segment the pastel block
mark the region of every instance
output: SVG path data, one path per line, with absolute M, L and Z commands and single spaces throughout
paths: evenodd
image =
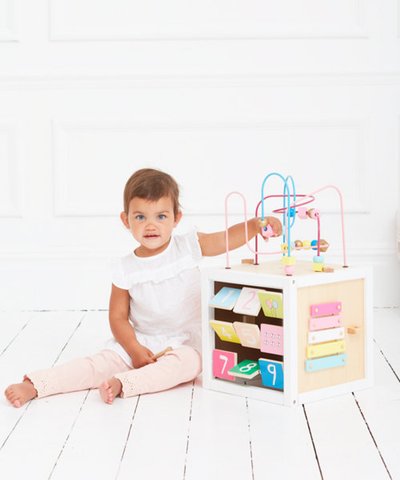
M 295 265 L 296 263 L 296 258 L 292 256 L 283 256 L 281 259 L 281 263 L 284 265 L 288 266 Z
M 253 360 L 244 360 L 229 370 L 229 373 L 234 376 L 247 379 L 251 379 L 260 374 L 260 368 L 258 362 Z
M 266 291 L 262 291 L 258 293 L 258 294 L 263 312 L 266 317 L 278 318 L 283 319 L 283 304 L 282 293 L 276 292 Z
M 313 271 L 316 272 L 322 272 L 323 270 L 323 268 L 324 264 L 322 263 L 313 263 L 312 266 Z
M 237 353 L 229 351 L 214 349 L 212 356 L 213 364 L 213 376 L 219 378 L 227 380 L 234 381 L 236 378 L 228 373 L 229 369 L 233 368 L 237 363 Z
M 336 341 L 331 342 L 312 345 L 307 346 L 307 358 L 314 358 L 327 356 L 337 354 L 343 353 L 345 350 L 345 342 L 342 340 Z
M 260 369 L 262 381 L 262 384 L 267 387 L 280 390 L 284 390 L 284 378 L 283 365 L 281 362 L 277 362 L 262 358 L 260 358 L 258 362 L 259 362 Z
M 228 310 L 232 310 L 234 307 L 238 298 L 239 298 L 242 289 L 238 289 L 229 287 L 223 287 L 210 301 L 209 306 L 216 308 Z
M 344 339 L 345 333 L 344 327 L 340 327 L 338 328 L 328 329 L 324 330 L 309 332 L 308 337 L 308 343 L 311 344 L 321 343 L 335 340 L 339 340 Z
M 340 302 L 332 302 L 328 303 L 316 304 L 310 306 L 310 314 L 312 317 L 316 317 L 332 315 L 336 315 L 340 313 L 342 309 L 342 303 Z
M 265 324 L 261 324 L 261 344 L 260 349 L 262 352 L 274 354 L 279 355 L 283 355 L 283 327 L 274 325 Z
M 309 330 L 311 331 L 327 329 L 334 328 L 341 326 L 341 317 L 338 315 L 331 315 L 331 316 L 316 318 L 318 317 L 310 318 L 309 323 Z
M 220 339 L 224 341 L 241 344 L 241 341 L 237 335 L 232 323 L 223 321 L 214 320 L 210 320 L 210 324 Z
M 235 313 L 253 316 L 257 316 L 261 310 L 261 306 L 260 301 L 258 295 L 259 289 L 247 287 L 243 287 L 235 305 L 233 310 Z
M 327 369 L 344 366 L 346 365 L 347 358 L 347 354 L 340 354 L 321 358 L 309 360 L 306 360 L 305 364 L 305 368 L 307 372 L 314 372 L 322 370 Z
M 234 322 L 233 324 L 236 332 L 243 346 L 253 348 L 260 349 L 260 328 L 255 324 L 246 323 L 242 322 Z

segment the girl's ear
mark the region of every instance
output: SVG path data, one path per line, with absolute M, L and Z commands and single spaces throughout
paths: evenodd
M 120 218 L 125 227 L 129 229 L 130 228 L 128 220 L 128 215 L 123 211 L 122 213 L 121 211 Z
M 174 227 L 176 227 L 180 221 L 182 217 L 182 213 L 180 210 L 175 217 L 175 220 Z

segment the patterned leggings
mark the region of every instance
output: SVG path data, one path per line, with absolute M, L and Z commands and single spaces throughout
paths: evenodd
M 156 362 L 137 369 L 127 365 L 116 352 L 109 350 L 103 350 L 92 356 L 76 359 L 59 366 L 33 372 L 24 376 L 33 383 L 39 398 L 59 393 L 65 393 L 99 387 L 103 382 L 113 377 L 119 379 L 122 384 L 121 397 L 129 397 L 169 389 L 179 384 L 193 380 L 201 373 L 201 356 L 196 350 L 188 346 L 182 346 L 167 353 Z

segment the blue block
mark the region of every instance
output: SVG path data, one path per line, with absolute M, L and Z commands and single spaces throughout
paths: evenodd
M 338 355 L 333 355 L 316 359 L 306 360 L 305 368 L 307 372 L 315 372 L 320 370 L 332 368 L 339 367 L 346 365 L 347 355 L 345 354 L 340 354 Z
M 262 384 L 267 387 L 276 389 L 283 390 L 284 386 L 284 380 L 283 365 L 281 362 L 277 362 L 262 358 L 259 359 L 259 363 L 262 380 Z

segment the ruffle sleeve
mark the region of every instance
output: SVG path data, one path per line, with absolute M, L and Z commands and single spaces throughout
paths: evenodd
M 131 280 L 129 279 L 129 275 L 124 271 L 123 264 L 123 259 L 119 259 L 116 263 L 113 270 L 112 275 L 112 283 L 117 287 L 128 291 L 132 284 Z

